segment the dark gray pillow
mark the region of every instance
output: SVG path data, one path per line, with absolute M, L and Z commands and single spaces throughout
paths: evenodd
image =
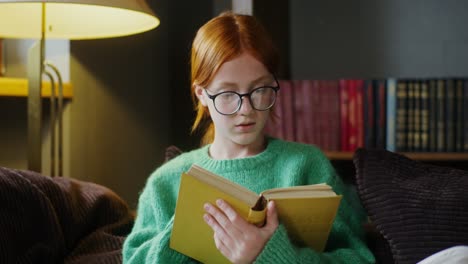
M 360 198 L 372 222 L 389 243 L 395 263 L 415 263 L 436 252 L 455 245 L 468 245 L 468 172 L 450 168 L 431 165 L 409 159 L 401 155 L 384 150 L 371 150 L 359 149 L 355 152 L 353 160 L 356 170 L 356 182 Z

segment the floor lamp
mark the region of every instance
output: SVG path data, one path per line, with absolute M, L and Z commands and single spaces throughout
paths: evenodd
M 51 83 L 51 166 L 55 167 L 55 159 L 59 163 L 57 175 L 61 175 L 62 161 L 61 154 L 61 113 L 62 97 L 61 92 L 62 81 L 58 69 L 50 62 L 45 62 L 45 39 L 62 39 L 77 40 L 105 38 L 123 36 L 144 32 L 159 26 L 159 20 L 148 6 L 144 0 L 38 0 L 34 1 L 28 0 L 0 0 L 0 38 L 18 38 L 39 39 L 28 52 L 28 169 L 34 171 L 41 172 L 42 161 L 41 152 L 42 148 L 41 131 L 42 107 L 41 94 L 42 80 L 43 76 L 47 77 Z M 55 155 L 55 119 L 58 123 L 58 155 Z

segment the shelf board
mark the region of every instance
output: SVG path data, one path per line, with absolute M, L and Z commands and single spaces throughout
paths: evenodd
M 401 154 L 411 159 L 415 160 L 426 161 L 468 161 L 468 153 L 450 153 L 428 152 L 402 152 L 398 154 Z M 352 160 L 354 152 L 345 152 L 329 151 L 325 151 L 325 155 L 331 160 Z
M 0 77 L 0 96 L 17 97 L 27 97 L 28 93 L 28 80 L 25 78 L 16 78 Z M 69 99 L 73 98 L 73 88 L 71 83 L 63 83 L 63 97 Z M 45 98 L 50 97 L 51 91 L 51 86 L 50 82 L 45 82 L 44 80 L 41 96 Z

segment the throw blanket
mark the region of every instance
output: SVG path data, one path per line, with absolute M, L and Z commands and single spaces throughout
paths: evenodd
M 121 250 L 124 239 L 131 230 L 134 218 L 126 203 L 113 192 L 105 187 L 95 184 L 62 177 L 50 178 L 34 172 L 17 170 L 0 167 L 0 263 L 122 263 Z

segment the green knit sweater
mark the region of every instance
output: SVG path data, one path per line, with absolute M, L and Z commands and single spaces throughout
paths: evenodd
M 181 173 L 188 170 L 191 165 L 195 163 L 228 179 L 244 186 L 257 193 L 270 188 L 320 183 L 325 182 L 332 186 L 336 193 L 343 194 L 343 198 L 330 234 L 325 252 L 320 253 L 308 248 L 299 248 L 290 242 L 284 226 L 280 225 L 257 258 L 255 263 L 374 263 L 374 257 L 365 244 L 363 231 L 361 226 L 366 216 L 356 197 L 355 193 L 349 191 L 335 173 L 330 163 L 320 150 L 314 146 L 284 141 L 270 138 L 266 150 L 257 155 L 245 158 L 228 160 L 214 160 L 208 156 L 208 146 L 182 154 L 157 169 L 149 178 L 139 199 L 138 210 L 138 215 L 132 231 L 125 241 L 123 249 L 124 263 L 188 263 L 196 261 L 169 248 L 169 244 Z

